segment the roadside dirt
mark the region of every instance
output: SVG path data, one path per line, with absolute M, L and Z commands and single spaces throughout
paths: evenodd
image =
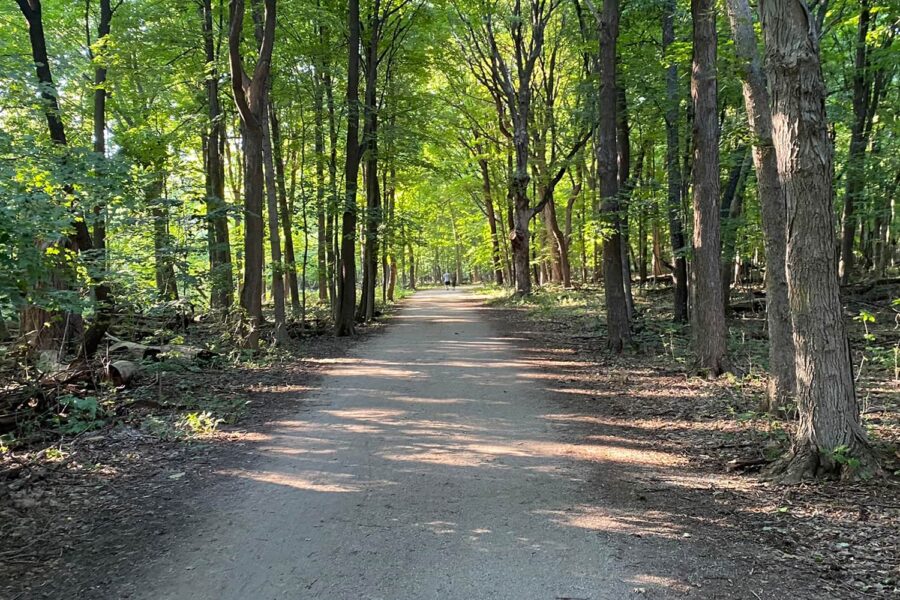
M 787 446 L 791 424 L 756 413 L 761 386 L 728 378 L 712 382 L 692 375 L 688 366 L 649 351 L 613 356 L 604 350 L 600 324 L 591 325 L 566 312 L 502 308 L 492 314 L 510 336 L 516 336 L 546 374 L 548 387 L 560 409 L 558 417 L 575 440 L 596 440 L 629 449 L 634 460 L 594 462 L 595 506 L 619 506 L 626 514 L 637 515 L 632 534 L 641 538 L 646 527 L 666 527 L 673 535 L 704 539 L 710 555 L 733 554 L 750 567 L 743 575 L 784 582 L 783 598 L 795 597 L 793 582 L 812 578 L 824 598 L 892 598 L 900 596 L 900 485 L 892 473 L 895 456 L 883 455 L 888 477 L 870 482 L 825 482 L 783 487 L 766 482 L 760 471 Z M 867 394 L 878 438 L 882 442 L 893 437 L 898 396 L 883 392 Z

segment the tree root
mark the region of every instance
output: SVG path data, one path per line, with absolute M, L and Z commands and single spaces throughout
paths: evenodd
M 872 450 L 865 442 L 858 440 L 843 453 L 821 451 L 808 441 L 797 444 L 785 455 L 770 466 L 764 473 L 765 478 L 781 485 L 793 485 L 807 480 L 830 479 L 846 481 L 854 481 L 882 476 L 883 472 Z

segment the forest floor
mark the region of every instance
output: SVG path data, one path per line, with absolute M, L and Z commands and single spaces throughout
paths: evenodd
M 544 288 L 526 301 L 511 299 L 496 289 L 480 290 L 494 307 L 506 310 L 511 332 L 521 337 L 543 363 L 564 366 L 564 374 L 556 370 L 556 400 L 577 415 L 564 418 L 582 426 L 586 436 L 616 434 L 648 452 L 661 452 L 679 457 L 681 483 L 636 474 L 633 479 L 646 485 L 647 492 L 637 492 L 649 511 L 664 511 L 686 524 L 699 521 L 715 523 L 733 536 L 758 544 L 769 559 L 819 577 L 820 588 L 840 598 L 899 597 L 900 593 L 900 379 L 896 366 L 900 339 L 900 287 L 863 284 L 845 292 L 845 311 L 864 423 L 884 469 L 884 477 L 870 480 L 864 472 L 856 483 L 829 481 L 792 486 L 773 485 L 765 475 L 765 467 L 787 450 L 795 422 L 760 413 L 767 356 L 764 307 L 753 290 L 745 290 L 735 300 L 739 310 L 729 316 L 729 350 L 735 372 L 712 382 L 696 375 L 687 328 L 671 323 L 671 288 L 636 290 L 635 350 L 614 357 L 604 350 L 603 291 L 592 286 L 578 291 Z
M 358 343 L 318 336 L 256 364 L 203 367 L 161 381 L 152 398 L 170 398 L 181 410 L 140 412 L 42 449 L 6 451 L 0 465 L 0 598 L 206 598 L 291 597 L 298 586 L 308 598 L 669 598 L 843 598 L 896 597 L 900 575 L 900 490 L 894 480 L 775 487 L 753 472 L 783 449 L 791 424 L 757 414 L 762 346 L 754 313 L 732 322 L 733 354 L 743 375 L 712 382 L 693 376 L 684 331 L 667 323 L 655 291 L 639 298 L 638 351 L 616 358 L 602 351 L 601 294 L 592 290 L 543 292 L 524 305 L 462 292 L 425 292 L 414 298 L 383 333 Z M 884 369 L 892 319 L 889 308 L 869 306 L 876 323 L 849 320 L 854 337 L 869 327 L 860 385 L 867 421 L 888 472 L 897 471 L 898 383 Z

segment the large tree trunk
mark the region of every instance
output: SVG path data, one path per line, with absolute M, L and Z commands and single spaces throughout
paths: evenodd
M 673 260 L 674 306 L 674 322 L 685 323 L 688 319 L 688 295 L 686 249 L 681 216 L 682 178 L 679 160 L 679 112 L 678 108 L 680 100 L 676 59 L 668 52 L 675 40 L 674 21 L 676 6 L 675 0 L 665 0 L 662 21 L 662 32 L 663 52 L 669 62 L 666 72 L 667 106 L 665 117 L 667 138 L 666 159 L 667 183 L 667 211 Z
M 57 90 L 52 75 L 47 49 L 42 16 L 42 6 L 40 0 L 17 0 L 18 5 L 27 22 L 32 56 L 50 139 L 55 146 L 67 147 L 66 131 L 62 121 Z M 71 323 L 77 317 L 60 312 L 51 312 L 35 305 L 29 305 L 23 308 L 20 317 L 20 329 L 23 334 L 29 334 L 29 346 L 36 350 L 56 350 L 60 355 L 72 331 Z M 57 252 L 56 256 L 60 257 L 55 266 L 51 267 L 49 275 L 39 285 L 46 289 L 65 290 L 71 285 L 70 267 L 63 252 Z M 91 233 L 83 219 L 75 219 L 73 224 L 75 231 L 74 237 L 64 237 L 53 245 L 63 248 L 84 252 L 92 251 Z M 72 194 L 72 185 L 66 185 L 66 193 Z M 85 353 L 89 355 L 96 349 L 95 345 Z M 94 338 L 98 345 L 102 334 Z
M 275 0 L 265 0 L 264 28 L 257 63 L 251 78 L 244 70 L 240 50 L 243 34 L 244 0 L 230 0 L 229 56 L 233 93 L 241 124 L 244 164 L 244 259 L 245 265 L 243 286 L 241 292 L 241 306 L 253 322 L 243 342 L 248 348 L 257 349 L 259 344 L 259 329 L 263 321 L 262 308 L 263 280 L 263 223 L 262 219 L 264 186 L 263 135 L 266 112 L 266 93 L 275 33 Z
M 772 135 L 772 121 L 767 83 L 758 52 L 758 42 L 753 28 L 752 15 L 748 0 L 726 0 L 735 43 L 735 53 L 744 63 L 744 68 L 738 71 L 742 74 L 744 100 L 749 123 L 754 140 L 753 157 L 760 203 L 766 258 L 766 301 L 769 336 L 769 377 L 767 399 L 764 408 L 773 412 L 786 405 L 792 397 L 795 386 L 794 347 L 785 268 L 786 230 L 784 195 L 778 177 L 778 169 Z
M 611 232 L 603 243 L 603 271 L 609 348 L 615 352 L 621 352 L 630 340 L 630 325 L 623 280 L 620 206 L 619 205 L 617 128 L 616 49 L 619 26 L 619 0 L 604 0 L 600 24 L 600 90 L 599 94 L 600 114 L 597 132 L 598 152 L 598 177 L 600 182 L 601 210 L 611 225 Z
M 359 19 L 359 0 L 349 0 L 348 26 L 349 30 L 347 99 L 347 122 L 345 172 L 345 197 L 343 206 L 337 312 L 335 322 L 335 333 L 339 336 L 353 335 L 354 331 L 354 317 L 356 302 L 356 268 L 355 249 L 357 217 L 357 208 L 356 204 L 359 157 L 358 131 L 359 125 L 359 50 L 360 42 Z
M 210 303 L 213 308 L 226 309 L 232 305 L 234 287 L 227 213 L 225 205 L 225 171 L 223 151 L 226 140 L 225 124 L 219 97 L 219 80 L 213 30 L 212 0 L 203 0 L 202 10 L 205 57 L 211 71 L 206 78 L 207 105 L 210 124 L 208 133 L 205 171 L 206 175 L 206 206 L 211 284 Z
M 766 45 L 766 62 L 772 94 L 773 136 L 779 175 L 785 197 L 787 232 L 786 258 L 788 291 L 794 334 L 797 383 L 796 398 L 800 420 L 791 451 L 780 465 L 784 480 L 788 481 L 834 473 L 848 475 L 856 473 L 855 465 L 867 471 L 877 468 L 860 422 L 859 407 L 855 394 L 850 353 L 843 320 L 836 266 L 832 179 L 833 175 L 833 154 L 825 112 L 826 91 L 820 65 L 817 28 L 804 5 L 794 0 L 767 0 L 762 6 L 763 29 Z
M 719 135 L 717 115 L 716 65 L 717 43 L 715 3 L 711 0 L 692 0 L 691 7 L 693 23 L 693 62 L 691 88 L 694 110 L 693 135 L 695 148 L 692 180 L 694 213 L 691 317 L 695 350 L 700 366 L 713 376 L 717 376 L 726 370 L 726 329 L 720 272 L 719 173 Z

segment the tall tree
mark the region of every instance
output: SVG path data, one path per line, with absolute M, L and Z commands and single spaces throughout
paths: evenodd
M 673 260 L 674 304 L 674 321 L 680 323 L 688 322 L 688 293 L 686 247 L 681 215 L 682 211 L 682 175 L 679 160 L 679 107 L 681 95 L 679 89 L 677 63 L 671 51 L 675 38 L 674 22 L 676 7 L 676 0 L 665 0 L 663 5 L 662 26 L 662 45 L 664 58 L 667 62 L 666 73 L 666 107 L 665 116 L 666 138 L 667 212 Z
M 599 99 L 599 115 L 597 135 L 597 158 L 602 212 L 610 222 L 610 232 L 603 242 L 603 268 L 605 300 L 607 312 L 608 346 L 614 352 L 621 352 L 630 340 L 630 324 L 623 281 L 621 227 L 618 181 L 619 177 L 617 133 L 618 125 L 617 109 L 618 105 L 616 79 L 617 57 L 617 43 L 619 31 L 619 0 L 604 0 L 599 22 L 599 36 L 600 42 L 599 65 L 600 86 Z
M 205 171 L 206 189 L 206 203 L 211 284 L 210 303 L 213 308 L 228 309 L 232 304 L 234 287 L 228 219 L 225 203 L 225 175 L 224 148 L 226 140 L 225 121 L 220 102 L 219 93 L 218 52 L 214 33 L 212 0 L 202 0 L 202 15 L 204 50 L 207 69 L 205 76 L 209 129 L 206 135 Z
M 246 346 L 253 349 L 258 348 L 262 321 L 263 265 L 263 222 L 262 218 L 264 186 L 263 149 L 263 134 L 266 112 L 266 92 L 274 44 L 276 16 L 275 11 L 275 0 L 265 0 L 265 10 L 262 40 L 259 46 L 257 61 L 251 76 L 245 71 L 241 51 L 245 6 L 244 0 L 230 0 L 229 59 L 234 99 L 240 119 L 244 160 L 244 211 L 245 227 L 244 250 L 245 271 L 240 303 L 253 323 L 245 342 Z
M 691 320 L 695 350 L 700 366 L 713 376 L 717 376 L 726 370 L 726 329 L 720 270 L 719 173 L 719 132 L 717 98 L 717 74 L 716 69 L 717 41 L 715 4 L 713 0 L 692 0 L 691 9 L 693 24 L 693 65 L 691 79 L 691 92 L 694 109 L 693 134 L 695 151 L 692 172 L 693 204 L 694 211 Z
M 354 334 L 354 319 L 356 304 L 356 243 L 357 207 L 356 203 L 359 162 L 359 57 L 360 41 L 359 0 L 349 0 L 348 27 L 349 32 L 348 53 L 347 94 L 346 98 L 347 110 L 347 126 L 345 152 L 345 193 L 342 213 L 340 255 L 340 270 L 338 278 L 338 300 L 335 318 L 335 332 L 337 336 L 345 336 Z
M 785 198 L 787 230 L 786 253 L 788 291 L 795 343 L 796 397 L 800 420 L 791 451 L 780 466 L 785 481 L 836 473 L 852 472 L 851 460 L 839 460 L 840 456 L 855 458 L 853 463 L 864 469 L 875 469 L 875 462 L 861 424 L 841 306 L 835 256 L 835 220 L 832 208 L 833 153 L 825 110 L 826 90 L 820 64 L 818 28 L 805 4 L 792 0 L 768 0 L 761 5 L 768 78 L 771 86 L 773 114 L 773 137 L 779 176 Z
M 795 387 L 794 348 L 785 266 L 786 237 L 785 202 L 782 188 L 778 178 L 778 167 L 772 133 L 772 122 L 769 93 L 758 50 L 758 44 L 748 0 L 725 0 L 735 44 L 735 53 L 744 66 L 741 70 L 743 96 L 750 128 L 753 135 L 753 158 L 760 204 L 766 256 L 766 305 L 769 340 L 769 378 L 765 408 L 771 412 L 786 405 L 791 398 Z

